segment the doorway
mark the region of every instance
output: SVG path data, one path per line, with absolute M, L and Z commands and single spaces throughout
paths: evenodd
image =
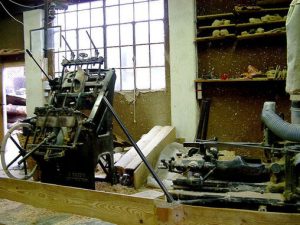
M 26 90 L 25 83 L 24 64 L 18 63 L 12 64 L 6 64 L 2 65 L 2 88 L 3 122 L 2 120 L 3 126 L 3 134 L 4 136 L 7 132 L 13 125 L 26 118 L 27 115 L 26 110 Z M 5 149 L 0 149 L 5 152 L 4 156 L 3 158 L 1 154 L 1 171 L 0 175 L 3 176 L 2 160 L 13 159 L 19 154 L 19 150 L 12 140 L 16 141 L 18 145 L 19 143 L 17 135 L 18 135 L 19 131 L 17 131 L 11 134 L 12 138 L 8 139 Z M 16 168 L 15 172 L 19 172 L 18 168 L 19 166 L 16 161 L 12 166 Z

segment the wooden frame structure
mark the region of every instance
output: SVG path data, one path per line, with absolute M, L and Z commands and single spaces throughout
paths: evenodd
M 137 197 L 126 195 L 96 191 L 36 182 L 10 179 L 6 178 L 0 178 L 0 198 L 20 202 L 38 207 L 45 208 L 59 212 L 71 213 L 100 219 L 111 223 L 129 225 L 156 225 L 175 225 L 179 224 L 198 225 L 270 225 L 298 225 L 300 221 L 300 214 L 262 212 L 246 210 L 200 207 L 185 205 L 174 203 L 171 204 L 161 200 Z

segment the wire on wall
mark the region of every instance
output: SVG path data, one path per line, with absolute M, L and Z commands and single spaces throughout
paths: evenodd
M 15 18 L 6 8 L 0 0 L 0 4 L 2 7 L 6 12 L 9 16 L 17 22 L 23 25 L 24 25 L 23 22 Z
M 10 2 L 17 5 L 22 7 L 34 9 L 35 8 L 43 6 L 45 4 L 42 4 L 34 6 L 24 5 L 16 2 L 12 0 L 7 0 Z

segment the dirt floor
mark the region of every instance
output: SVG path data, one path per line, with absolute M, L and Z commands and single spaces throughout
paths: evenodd
M 81 216 L 72 214 L 55 212 L 45 209 L 41 208 L 37 208 L 32 206 L 16 202 L 3 199 L 0 199 L 0 224 L 3 225 L 54 225 L 52 224 L 59 225 L 112 225 L 111 223 L 105 222 L 98 219 Z

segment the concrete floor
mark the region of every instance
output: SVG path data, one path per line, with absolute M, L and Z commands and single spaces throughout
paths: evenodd
M 113 224 L 99 220 L 99 219 L 92 218 L 71 214 L 54 212 L 46 209 L 38 208 L 28 205 L 17 202 L 11 201 L 4 199 L 0 199 L 0 224 L 3 225 L 53 225 L 51 224 L 60 225 L 113 225 Z

